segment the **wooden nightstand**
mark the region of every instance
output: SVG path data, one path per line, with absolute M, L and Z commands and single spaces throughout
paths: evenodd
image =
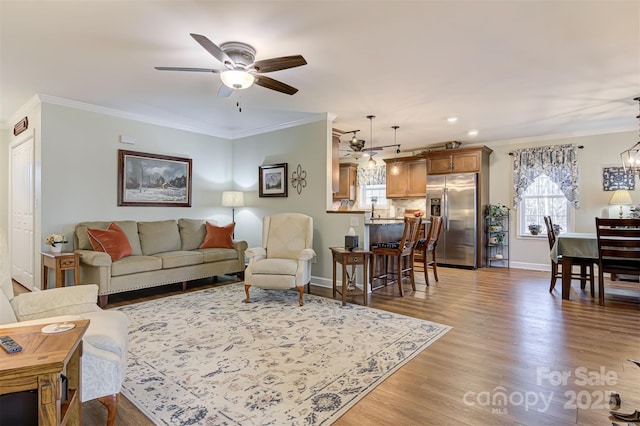
M 0 394 L 5 394 L 35 389 L 38 395 L 38 425 L 81 425 L 81 404 L 80 400 L 81 374 L 82 338 L 88 328 L 89 320 L 72 321 L 77 326 L 69 331 L 56 334 L 45 334 L 40 331 L 45 324 L 7 328 L 0 328 L 0 335 L 8 335 L 24 348 L 19 352 L 10 355 L 0 349 Z M 68 386 L 67 400 L 62 401 L 62 374 L 66 375 Z
M 368 274 L 372 252 L 358 248 L 351 250 L 341 247 L 329 247 L 332 253 L 333 263 L 333 297 L 335 300 L 336 293 L 340 293 L 342 297 L 342 306 L 346 306 L 346 297 L 354 295 L 363 295 L 363 305 L 367 306 L 368 286 L 369 281 Z M 355 281 L 356 265 L 361 265 L 363 269 L 363 289 L 361 292 L 355 285 Z M 342 284 L 341 288 L 337 288 L 336 275 L 336 268 L 337 264 L 342 264 Z M 351 264 L 351 275 L 348 279 L 346 267 Z
M 41 252 L 42 258 L 43 291 L 47 289 L 48 275 L 48 268 L 55 268 L 55 287 L 65 287 L 65 270 L 74 270 L 74 284 L 79 284 L 79 254 L 71 252 Z

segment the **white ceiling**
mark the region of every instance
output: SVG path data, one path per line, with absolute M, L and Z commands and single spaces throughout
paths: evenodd
M 466 143 L 585 135 L 638 129 L 638 105 L 632 99 L 640 94 L 640 0 L 622 1 L 517 1 L 366 1 L 160 1 L 0 1 L 0 125 L 13 128 L 17 111 L 37 93 L 82 102 L 225 138 L 236 138 L 311 120 L 326 111 L 337 116 L 333 126 L 341 130 L 361 129 L 360 137 L 370 142 L 369 114 L 377 115 L 373 123 L 373 145 L 393 144 L 393 125 L 400 125 L 396 138 L 404 150 L 437 145 L 452 139 Z M 248 43 L 257 50 L 256 59 L 302 54 L 309 65 L 267 74 L 300 90 L 293 97 L 255 85 L 228 98 L 218 98 L 219 74 L 155 71 L 154 66 L 222 68 L 220 64 L 188 34 L 201 33 L 219 45 L 230 40 Z M 446 117 L 454 115 L 460 118 L 456 124 L 447 124 Z M 480 131 L 475 139 L 466 134 L 471 128 Z M 242 101 L 242 113 L 235 107 L 238 100 Z

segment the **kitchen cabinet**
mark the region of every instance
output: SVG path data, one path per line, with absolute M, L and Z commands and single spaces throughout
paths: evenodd
M 357 164 L 351 163 L 343 163 L 339 165 L 339 191 L 333 194 L 333 200 L 355 200 L 356 194 Z
M 386 165 L 386 198 L 422 198 L 425 196 L 427 176 L 427 168 L 426 161 L 424 156 L 414 156 L 412 157 L 403 157 L 395 159 L 385 159 Z M 392 168 L 395 164 L 398 168 L 398 174 L 392 174 Z
M 459 149 L 434 151 L 426 154 L 427 168 L 428 174 L 462 173 L 467 172 L 480 172 L 483 161 L 483 148 L 457 148 Z

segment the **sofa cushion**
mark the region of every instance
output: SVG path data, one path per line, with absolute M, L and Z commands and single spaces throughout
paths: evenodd
M 24 293 L 17 296 L 12 299 L 11 304 L 18 320 L 23 321 L 60 315 L 75 315 L 100 309 L 96 305 L 98 290 L 98 285 L 78 285 L 78 286 L 49 289 L 45 291 Z
M 124 232 L 126 234 L 132 249 L 132 255 L 141 255 L 142 253 L 139 240 L 137 222 L 135 221 L 128 220 L 126 221 L 114 221 L 106 222 L 102 221 L 84 222 L 78 224 L 75 229 L 76 245 L 75 249 L 88 250 L 93 250 L 87 232 L 87 228 L 101 229 L 104 230 L 108 228 L 112 222 L 120 227 Z
M 111 270 L 111 277 L 150 271 L 158 270 L 162 269 L 162 259 L 154 256 L 146 256 L 129 256 L 112 263 Z
M 205 263 L 209 263 L 214 262 L 226 260 L 237 260 L 238 256 L 238 252 L 234 249 L 218 248 L 208 248 L 196 250 L 203 253 L 203 259 Z
M 199 247 L 200 249 L 209 248 L 227 248 L 234 249 L 232 237 L 234 231 L 235 223 L 233 222 L 221 227 L 217 226 L 214 224 L 206 222 L 206 236 L 204 241 Z
M 163 269 L 173 268 L 191 265 L 200 264 L 204 262 L 202 253 L 195 251 L 174 251 L 172 252 L 158 253 L 154 256 L 162 259 L 162 265 Z
M 205 238 L 206 234 L 205 220 L 189 219 L 185 219 L 183 218 L 178 220 L 178 224 L 181 240 L 181 250 L 195 250 L 201 245 Z
M 253 263 L 252 270 L 252 274 L 281 275 L 295 275 L 298 269 L 298 264 L 297 260 L 287 259 L 263 259 Z
M 138 222 L 138 233 L 140 240 L 143 255 L 152 255 L 158 253 L 173 251 L 179 251 L 181 248 L 181 242 L 177 222 L 174 220 L 167 220 L 163 221 L 143 222 Z
M 114 223 L 110 223 L 108 230 L 104 230 L 92 228 L 87 228 L 87 232 L 92 246 L 94 250 L 107 253 L 110 255 L 112 261 L 116 261 L 132 254 L 132 249 L 127 237 L 123 230 L 119 226 Z

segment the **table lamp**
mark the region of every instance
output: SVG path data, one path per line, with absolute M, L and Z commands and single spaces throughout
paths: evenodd
M 243 192 L 237 191 L 223 191 L 222 196 L 222 200 L 221 204 L 225 207 L 232 207 L 232 222 L 236 223 L 235 222 L 235 207 L 240 207 L 244 206 L 244 199 Z
M 623 217 L 623 205 L 632 205 L 632 199 L 630 193 L 626 190 L 616 190 L 613 194 L 609 202 L 610 205 L 620 205 L 619 218 L 622 219 Z

